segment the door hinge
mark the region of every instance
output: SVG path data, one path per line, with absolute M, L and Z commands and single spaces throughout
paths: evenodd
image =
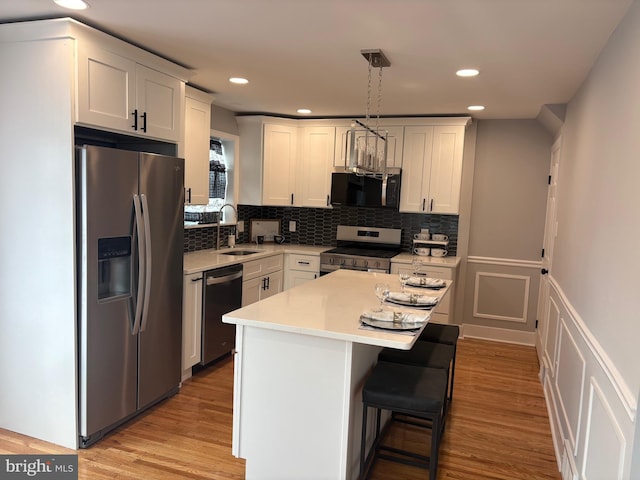
M 536 318 L 535 325 L 536 330 L 538 327 L 539 322 Z

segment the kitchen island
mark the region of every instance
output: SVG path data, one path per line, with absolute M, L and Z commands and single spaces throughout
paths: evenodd
M 387 282 L 393 291 L 401 289 L 396 275 L 339 270 L 325 276 L 223 316 L 223 322 L 236 324 L 236 348 L 234 380 L 233 455 L 246 459 L 246 479 L 354 479 L 358 476 L 362 409 L 361 392 L 363 382 L 374 363 L 382 347 L 410 350 L 418 335 L 362 328 L 359 319 L 361 313 L 376 306 L 378 301 L 374 293 L 375 283 Z M 429 290 L 429 295 L 444 297 L 452 283 L 448 281 L 443 290 Z

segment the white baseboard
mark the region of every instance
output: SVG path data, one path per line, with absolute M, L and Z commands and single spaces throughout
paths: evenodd
M 535 346 L 536 338 L 536 333 L 484 326 L 469 324 L 462 324 L 462 338 L 475 338 L 500 342 L 518 344 L 530 346 Z

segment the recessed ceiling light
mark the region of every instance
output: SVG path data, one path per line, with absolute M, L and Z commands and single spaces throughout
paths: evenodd
M 239 77 L 233 77 L 229 79 L 229 82 L 236 84 L 246 84 L 250 82 L 247 79 Z
M 463 77 L 473 77 L 478 75 L 479 74 L 479 70 L 475 69 L 461 69 L 456 72 L 457 77 L 458 76 Z
M 54 3 L 64 8 L 75 10 L 82 10 L 87 9 L 89 5 L 85 1 L 81 0 L 54 0 Z
M 470 106 L 467 106 L 468 110 L 473 111 L 481 111 L 485 109 L 485 107 L 480 105 L 474 105 Z
M 303 108 L 297 110 L 297 113 L 304 114 L 309 114 L 313 112 L 309 109 Z

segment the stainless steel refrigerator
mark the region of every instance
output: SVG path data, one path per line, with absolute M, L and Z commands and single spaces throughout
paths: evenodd
M 79 442 L 81 447 L 89 446 L 109 431 L 148 407 L 177 392 L 181 374 L 184 159 L 94 146 L 82 146 L 76 150 L 77 192 L 77 216 L 79 392 Z

